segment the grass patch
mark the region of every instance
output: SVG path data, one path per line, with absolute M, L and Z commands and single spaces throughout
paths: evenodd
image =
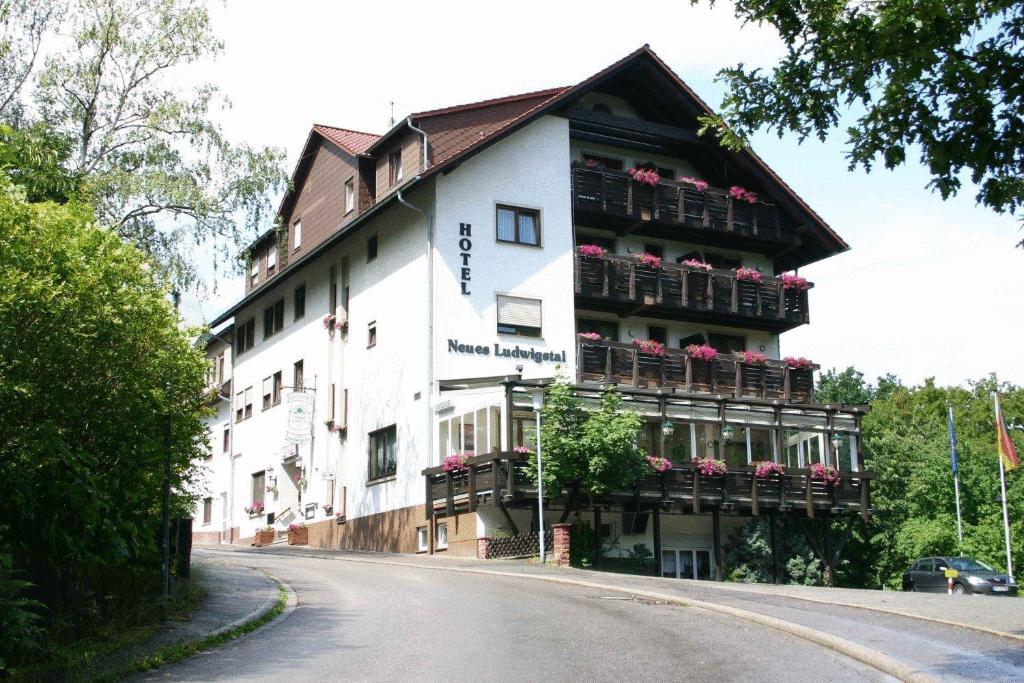
M 260 617 L 221 634 L 204 638 L 191 642 L 167 646 L 150 655 L 136 661 L 115 675 L 99 680 L 115 680 L 133 674 L 151 670 L 186 658 L 224 644 L 256 630 L 280 615 L 287 605 L 288 594 L 283 584 L 278 583 L 279 590 L 277 602 L 267 613 Z

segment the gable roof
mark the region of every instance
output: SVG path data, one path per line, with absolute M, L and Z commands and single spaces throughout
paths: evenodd
M 379 135 L 319 124 L 313 124 L 313 130 L 351 155 L 356 156 L 364 154 L 380 137 Z

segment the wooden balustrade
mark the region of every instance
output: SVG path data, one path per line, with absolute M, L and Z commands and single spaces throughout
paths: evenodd
M 689 228 L 744 237 L 760 241 L 791 244 L 797 240 L 791 229 L 783 225 L 778 207 L 764 202 L 750 203 L 732 198 L 725 189 L 711 188 L 701 192 L 691 185 L 666 178 L 652 186 L 636 182 L 625 172 L 583 166 L 573 163 L 572 186 L 574 206 L 578 214 L 598 214 L 627 221 L 627 230 L 644 223 L 656 223 L 669 226 L 683 226 Z
M 813 373 L 818 367 L 792 368 L 784 361 L 768 360 L 763 364 L 747 364 L 731 354 L 721 354 L 711 363 L 692 358 L 685 350 L 666 349 L 662 356 L 643 352 L 636 345 L 602 340 L 593 342 L 579 336 L 577 350 L 578 383 L 596 383 L 625 385 L 640 388 L 674 388 L 687 392 L 731 395 L 737 398 L 747 397 L 785 400 L 800 403 L 813 402 Z
M 701 475 L 695 463 L 683 463 L 662 474 L 653 474 L 639 479 L 631 490 L 613 492 L 603 496 L 599 503 L 613 508 L 619 505 L 649 509 L 653 506 L 668 509 L 675 507 L 694 513 L 708 512 L 712 509 L 731 510 L 756 516 L 770 510 L 813 517 L 821 515 L 861 514 L 866 520 L 870 514 L 870 472 L 843 472 L 834 486 L 813 478 L 811 470 L 791 468 L 765 478 L 756 477 L 754 465 L 734 468 L 724 475 Z M 474 511 L 482 504 L 492 504 L 507 512 L 506 507 L 536 506 L 537 489 L 526 471 L 526 457 L 517 453 L 497 452 L 471 458 L 465 469 L 446 473 L 439 466 L 424 470 L 427 497 L 425 514 L 442 516 Z M 569 491 L 547 496 L 547 504 L 555 508 L 564 507 L 571 498 Z
M 808 293 L 806 289 L 785 288 L 780 278 L 764 276 L 760 282 L 738 279 L 735 271 L 721 270 L 706 270 L 680 264 L 664 263 L 658 268 L 643 264 L 635 257 L 611 255 L 591 256 L 575 254 L 574 283 L 576 297 L 582 305 L 599 307 L 609 306 L 625 315 L 650 314 L 673 317 L 688 313 L 699 318 L 713 316 L 721 321 L 755 325 L 781 331 L 809 323 Z

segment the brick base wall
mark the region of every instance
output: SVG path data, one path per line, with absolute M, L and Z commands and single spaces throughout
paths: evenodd
M 200 531 L 192 533 L 192 540 L 193 544 L 218 544 L 222 542 L 222 535 L 220 531 Z
M 417 553 L 416 527 L 429 525 L 425 518 L 422 504 L 409 507 L 351 519 L 340 525 L 334 519 L 308 524 L 308 545 L 312 548 L 321 548 L 403 553 Z

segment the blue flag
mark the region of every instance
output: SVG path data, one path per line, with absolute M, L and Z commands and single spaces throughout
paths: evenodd
M 952 472 L 957 475 L 958 467 L 958 459 L 956 441 L 956 435 L 953 420 L 953 415 L 951 406 L 949 406 L 948 413 L 948 430 L 950 445 L 950 452 Z

